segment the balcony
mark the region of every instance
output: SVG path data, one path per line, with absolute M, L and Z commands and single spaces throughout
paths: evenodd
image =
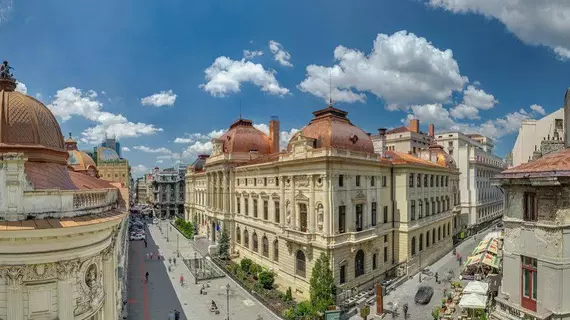
M 453 210 L 448 210 L 441 213 L 429 215 L 430 216 L 425 216 L 421 218 L 411 221 L 410 220 L 407 224 L 408 231 L 409 230 L 425 226 L 444 219 L 451 217 L 452 213 Z
M 280 237 L 281 237 L 285 239 L 296 243 L 303 244 L 308 244 L 311 242 L 316 240 L 317 236 L 316 234 L 312 233 L 307 233 L 300 230 L 296 230 L 289 228 L 284 228 Z
M 521 306 L 514 303 L 508 300 L 506 296 L 502 295 L 498 295 L 495 299 L 496 306 L 491 315 L 491 319 L 496 319 L 517 320 L 521 319 L 530 320 L 550 320 L 554 319 L 552 311 L 544 310 L 535 312 L 525 309 Z

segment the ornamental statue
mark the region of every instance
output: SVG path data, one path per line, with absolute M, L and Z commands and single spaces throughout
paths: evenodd
M 14 70 L 13 69 L 10 65 L 9 67 L 8 61 L 3 61 L 3 62 L 0 66 L 0 79 L 5 79 L 14 80 L 13 75 L 10 70 Z

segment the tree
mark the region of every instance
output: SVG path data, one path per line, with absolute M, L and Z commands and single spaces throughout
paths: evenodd
M 228 260 L 229 258 L 230 243 L 228 242 L 230 241 L 228 233 L 226 228 L 223 228 L 221 236 L 219 241 L 218 250 L 219 257 L 224 260 Z
M 330 269 L 329 257 L 322 252 L 320 256 L 316 261 L 312 271 L 312 275 L 310 281 L 310 300 L 312 304 L 317 312 L 322 312 L 327 311 L 328 307 L 335 304 L 336 287 L 334 281 L 334 277 L 331 268 Z
M 259 283 L 261 283 L 265 289 L 272 289 L 274 282 L 274 276 L 273 272 L 269 271 L 264 271 L 260 272 L 258 277 L 259 279 Z

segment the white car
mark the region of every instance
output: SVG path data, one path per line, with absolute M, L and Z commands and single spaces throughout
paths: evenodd
M 130 235 L 130 239 L 131 241 L 136 240 L 146 240 L 146 236 L 144 234 L 136 233 L 137 234 L 132 234 Z
M 153 224 L 158 224 L 159 223 L 159 219 L 155 218 L 153 220 Z

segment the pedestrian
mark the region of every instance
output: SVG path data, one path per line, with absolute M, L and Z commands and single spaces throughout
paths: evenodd
M 148 260 L 149 260 L 149 253 L 146 253 L 145 255 L 145 259 Z
M 462 264 L 462 257 L 459 257 L 459 266 L 463 265 Z
M 147 247 L 147 242 L 145 238 L 144 243 L 146 249 Z
M 154 253 L 150 252 L 150 260 L 154 259 L 153 258 L 153 254 Z
M 176 259 L 174 256 L 173 261 L 173 262 L 176 266 Z
M 440 283 L 438 281 L 438 278 L 439 276 L 437 271 L 435 274 L 435 279 L 436 283 Z
M 147 271 L 145 275 L 146 282 L 148 282 L 149 272 Z
M 460 254 L 458 250 L 456 253 L 457 260 L 461 259 L 460 258 Z
M 175 309 L 174 314 L 174 318 L 175 320 L 179 320 L 180 318 L 180 311 L 179 311 Z
M 173 312 L 172 309 L 169 313 L 168 318 L 168 320 L 175 320 L 175 317 Z

